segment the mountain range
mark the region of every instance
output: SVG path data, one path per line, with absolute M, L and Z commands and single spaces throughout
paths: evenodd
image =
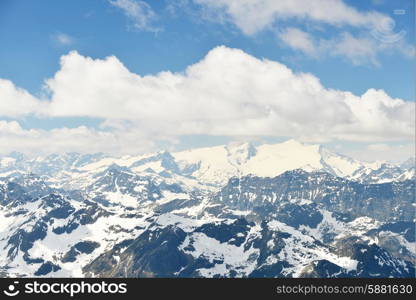
M 67 153 L 31 158 L 16 152 L 0 158 L 0 277 L 44 276 L 49 277 L 415 277 L 416 248 L 415 229 L 415 159 L 411 158 L 400 164 L 381 162 L 363 162 L 333 152 L 319 145 L 309 145 L 290 140 L 279 144 L 254 145 L 249 143 L 232 144 L 171 153 L 164 151 L 150 154 L 116 157 L 100 153 L 90 154 Z

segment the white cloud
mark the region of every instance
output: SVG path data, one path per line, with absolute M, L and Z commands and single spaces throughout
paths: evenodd
M 370 63 L 378 66 L 377 54 L 385 48 L 383 48 L 373 40 L 365 37 L 355 37 L 345 31 L 339 36 L 332 39 L 320 39 L 307 32 L 301 30 L 297 28 L 289 27 L 279 32 L 278 36 L 282 41 L 284 43 L 292 49 L 300 51 L 309 56 L 316 58 L 321 58 L 331 56 L 337 56 L 345 58 L 357 65 Z
M 406 42 L 406 31 L 396 27 L 393 19 L 389 16 L 373 10 L 365 11 L 360 11 L 353 7 L 348 5 L 341 0 L 253 0 L 192 0 L 202 7 L 201 17 L 208 16 L 207 20 L 221 23 L 225 20 L 234 25 L 247 35 L 252 35 L 265 30 L 277 31 L 281 40 L 290 47 L 301 51 L 311 57 L 320 59 L 328 56 L 339 56 L 347 59 L 356 65 L 368 63 L 378 65 L 378 54 L 393 52 L 409 57 L 415 57 L 415 47 Z M 332 31 L 324 32 L 320 30 L 308 33 L 294 27 L 297 21 L 310 28 L 320 27 L 324 25 L 332 26 Z M 282 30 L 282 24 L 287 24 L 288 20 L 293 26 Z M 323 34 L 327 35 L 324 39 L 320 38 Z M 353 28 L 355 33 L 350 33 Z
M 378 143 L 380 144 L 371 144 L 367 146 L 367 149 L 371 151 L 376 151 L 378 152 L 383 151 L 387 151 L 391 149 L 391 146 L 387 145 L 389 144 L 382 143 Z
M 343 33 L 341 37 L 337 40 L 329 41 L 326 47 L 328 49 L 333 48 L 333 55 L 337 55 L 344 56 L 350 60 L 355 64 L 365 64 L 366 62 L 370 62 L 373 64 L 378 65 L 377 56 L 377 52 L 381 51 L 381 49 L 375 41 L 367 38 L 357 38 L 348 33 Z
M 240 137 L 249 136 L 292 137 L 306 141 L 323 142 L 334 140 L 361 141 L 377 143 L 389 141 L 413 141 L 415 137 L 415 103 L 392 98 L 383 91 L 370 89 L 365 94 L 358 96 L 346 91 L 333 90 L 323 87 L 317 78 L 311 74 L 294 72 L 281 63 L 264 59 L 258 59 L 240 50 L 221 46 L 210 51 L 205 58 L 180 73 L 164 72 L 154 75 L 140 76 L 131 72 L 114 56 L 103 59 L 94 59 L 72 52 L 62 57 L 60 70 L 46 82 L 50 97 L 48 101 L 37 100 L 27 92 L 16 88 L 8 81 L 0 81 L 0 95 L 8 95 L 0 105 L 0 115 L 7 116 L 23 115 L 36 112 L 49 117 L 90 117 L 103 119 L 101 131 L 89 130 L 84 139 L 68 139 L 96 146 L 111 147 L 104 144 L 126 145 L 131 148 L 144 143 L 173 139 L 183 135 L 202 135 Z M 58 144 L 68 146 L 57 136 L 62 133 L 58 130 L 56 135 L 42 133 L 44 140 L 39 139 L 39 143 L 56 139 Z M 73 130 L 66 129 L 65 133 L 75 134 Z M 99 140 L 94 140 L 95 134 Z
M 91 153 L 102 152 L 122 154 L 125 153 L 137 153 L 146 152 L 154 149 L 154 145 L 153 141 L 147 139 L 136 132 L 133 135 L 131 131 L 113 132 L 96 130 L 82 126 L 75 128 L 58 128 L 50 130 L 32 129 L 23 129 L 17 121 L 4 121 L 0 120 L 0 144 L 2 145 L 0 153 L 5 154 L 9 153 L 13 151 L 18 151 L 32 156 L 36 155 L 54 153 L 61 153 L 73 151 L 83 153 Z
M 375 11 L 361 12 L 339 0 L 315 0 L 311 1 L 307 0 L 232 0 L 194 0 L 194 2 L 217 11 L 219 14 L 228 16 L 229 21 L 233 23 L 246 34 L 250 35 L 270 27 L 278 20 L 286 20 L 290 18 L 315 21 L 337 26 L 345 25 L 361 27 L 372 27 L 389 17 Z
M 297 28 L 289 27 L 279 32 L 278 36 L 281 41 L 289 47 L 295 50 L 300 51 L 311 57 L 321 59 L 325 57 L 341 57 L 346 59 L 356 65 L 371 64 L 378 66 L 379 64 L 378 56 L 383 52 L 389 51 L 403 54 L 410 57 L 413 55 L 412 50 L 413 48 L 408 45 L 402 40 L 395 43 L 383 43 L 367 35 L 356 37 L 347 32 L 343 32 L 338 36 L 328 39 L 319 38 L 307 32 L 301 30 Z
M 344 151 L 345 154 L 363 161 L 377 161 L 375 160 L 383 161 L 402 162 L 410 157 L 414 157 L 416 152 L 414 143 L 392 144 L 379 143 L 377 144 L 371 144 L 365 147 L 360 147 L 359 149 L 347 151 Z
M 70 36 L 68 34 L 62 33 L 59 33 L 52 35 L 52 38 L 59 44 L 64 46 L 68 46 L 73 44 L 74 43 L 74 39 Z
M 133 0 L 109 0 L 110 4 L 122 10 L 125 15 L 130 21 L 133 29 L 144 31 L 156 32 L 160 30 L 159 28 L 154 25 L 155 20 L 156 22 L 157 16 L 153 10 L 150 5 L 143 1 Z
M 16 87 L 11 81 L 0 78 L 0 116 L 7 117 L 18 117 L 30 114 L 41 114 L 44 104 L 29 93 L 22 89 Z
M 281 31 L 278 35 L 281 40 L 290 47 L 296 50 L 299 50 L 310 56 L 316 56 L 318 51 L 318 47 L 312 36 L 308 33 L 296 28 L 290 27 Z

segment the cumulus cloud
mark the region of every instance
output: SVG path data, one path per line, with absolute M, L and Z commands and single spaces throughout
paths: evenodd
M 326 89 L 315 76 L 305 73 L 295 73 L 284 65 L 274 61 L 258 59 L 240 50 L 223 47 L 217 47 L 211 51 L 199 62 L 190 66 L 182 73 L 162 72 L 156 75 L 142 77 L 129 71 L 116 57 L 109 57 L 103 60 L 95 60 L 72 52 L 61 59 L 61 68 L 46 84 L 50 91 L 52 99 L 49 112 L 53 116 L 81 116 L 127 120 L 148 131 L 158 131 L 172 135 L 190 134 L 294 136 L 300 138 L 318 136 L 330 139 L 336 138 L 355 140 L 377 140 L 407 138 L 412 136 L 414 121 L 410 114 L 415 111 L 414 104 L 398 99 L 392 99 L 384 91 L 370 90 L 361 97 L 348 92 Z
M 161 29 L 153 24 L 156 21 L 157 17 L 156 13 L 153 10 L 150 5 L 143 1 L 133 0 L 109 0 L 110 4 L 122 10 L 125 15 L 129 20 L 133 29 L 141 31 L 145 31 L 156 32 Z
M 143 142 L 172 139 L 185 135 L 204 135 L 238 137 L 250 136 L 293 137 L 304 141 L 323 142 L 334 140 L 359 141 L 378 143 L 388 141 L 414 141 L 415 113 L 415 103 L 392 98 L 383 91 L 371 89 L 362 95 L 355 95 L 349 92 L 325 88 L 314 75 L 306 73 L 296 73 L 279 62 L 256 58 L 240 50 L 222 46 L 213 49 L 202 60 L 178 73 L 162 72 L 154 75 L 142 76 L 132 73 L 114 56 L 103 59 L 94 59 L 72 52 L 62 57 L 60 70 L 45 83 L 50 95 L 48 101 L 39 101 L 25 91 L 16 88 L 9 82 L 0 86 L 0 95 L 8 95 L 7 105 L 0 105 L 0 115 L 17 115 L 41 110 L 45 117 L 84 117 L 99 118 L 103 120 L 101 131 L 89 131 L 88 136 L 98 135 L 101 139 L 95 145 L 105 144 L 112 139 L 122 145 L 137 145 Z M 49 141 L 53 139 L 58 135 L 51 135 Z M 27 108 L 21 108 L 28 103 Z
M 7 117 L 18 117 L 30 114 L 40 114 L 42 110 L 45 105 L 40 101 L 33 96 L 28 92 L 15 86 L 11 81 L 0 78 L 0 116 Z

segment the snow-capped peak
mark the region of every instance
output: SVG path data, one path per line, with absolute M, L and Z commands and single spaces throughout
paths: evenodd
M 64 155 L 51 155 L 30 160 L 21 159 L 17 160 L 10 157 L 4 157 L 0 159 L 0 173 L 7 175 L 16 170 L 49 175 L 54 180 L 65 177 L 67 181 L 77 182 L 84 184 L 104 171 L 113 164 L 126 168 L 137 174 L 152 174 L 172 178 L 191 185 L 199 184 L 216 187 L 223 186 L 231 177 L 238 176 L 253 175 L 261 177 L 275 177 L 286 171 L 300 169 L 307 171 L 324 171 L 333 175 L 359 181 L 365 181 L 374 183 L 387 181 L 408 179 L 414 176 L 414 160 L 411 159 L 401 165 L 384 164 L 380 162 L 369 163 L 359 161 L 331 151 L 323 146 L 312 144 L 306 144 L 292 139 L 281 143 L 256 145 L 249 143 L 232 143 L 224 145 L 194 149 L 171 153 L 164 151 L 148 154 L 114 157 L 101 154 L 82 155 L 73 153 Z

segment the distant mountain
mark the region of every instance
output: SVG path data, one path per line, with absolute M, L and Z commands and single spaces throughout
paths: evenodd
M 59 155 L 55 154 L 28 160 L 23 154 L 15 153 L 6 157 L 0 158 L 0 176 L 18 176 L 23 173 L 33 173 L 43 176 L 51 185 L 58 185 L 65 188 L 79 188 L 89 184 L 93 181 L 95 176 L 112 165 L 129 168 L 134 173 L 172 178 L 172 182 L 180 183 L 188 189 L 205 189 L 214 190 L 224 185 L 229 178 L 250 175 L 262 177 L 274 177 L 290 170 L 301 169 L 308 172 L 315 171 L 323 171 L 336 176 L 364 183 L 380 183 L 392 181 L 401 181 L 415 178 L 415 170 L 414 157 L 404 163 L 395 165 L 383 162 L 366 163 L 330 151 L 320 145 L 308 145 L 292 140 L 278 144 L 255 146 L 249 143 L 235 144 L 197 149 L 174 153 L 162 152 L 134 156 L 112 157 L 100 153 L 85 155 L 70 153 Z

